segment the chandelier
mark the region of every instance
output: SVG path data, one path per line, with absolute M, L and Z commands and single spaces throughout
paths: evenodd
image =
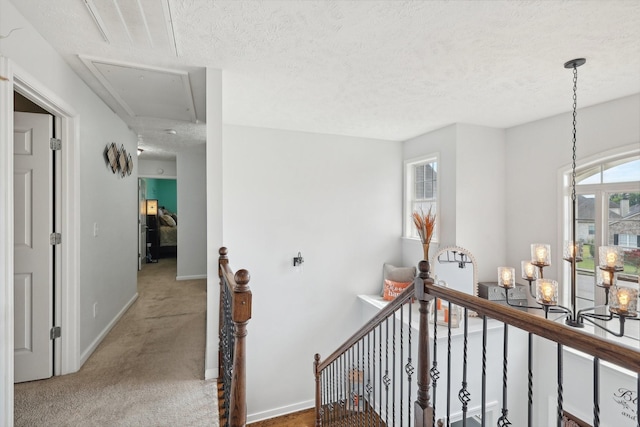
M 582 245 L 576 242 L 576 213 L 577 209 L 576 192 L 576 133 L 577 101 L 577 68 L 585 64 L 586 59 L 578 58 L 565 63 L 564 68 L 573 70 L 573 107 L 572 162 L 570 186 L 571 190 L 571 240 L 565 243 L 563 259 L 570 264 L 570 307 L 560 305 L 558 299 L 558 281 L 543 277 L 543 268 L 551 265 L 551 252 L 549 244 L 535 243 L 531 245 L 531 260 L 521 261 L 521 278 L 529 282 L 529 292 L 539 305 L 525 307 L 544 310 L 546 319 L 551 312 L 561 314 L 556 320 L 565 319 L 565 323 L 572 327 L 581 328 L 588 322 L 599 328 L 619 337 L 624 335 L 625 319 L 639 320 L 637 311 L 638 289 L 617 285 L 617 274 L 624 270 L 624 253 L 618 246 L 600 246 L 598 254 L 598 277 L 597 284 L 604 292 L 604 305 L 577 310 L 577 264 L 582 261 Z M 515 287 L 515 269 L 511 267 L 498 267 L 498 285 L 506 289 L 506 303 L 522 309 L 522 305 L 510 304 L 508 289 Z M 619 320 L 619 331 L 613 331 L 602 325 L 600 321 L 609 321 L 615 318 Z

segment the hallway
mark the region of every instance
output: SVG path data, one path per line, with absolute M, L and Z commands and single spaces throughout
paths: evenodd
M 144 264 L 142 272 L 138 272 L 138 299 L 107 336 L 78 373 L 45 380 L 15 385 L 15 426 L 218 426 L 216 381 L 203 381 L 204 371 L 206 298 L 206 280 L 176 281 L 176 258 L 164 258 L 158 263 Z

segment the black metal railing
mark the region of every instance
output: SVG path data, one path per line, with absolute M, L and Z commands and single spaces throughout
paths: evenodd
M 321 363 L 319 354 L 315 356 L 315 364 L 317 396 L 316 425 L 411 426 L 412 402 L 416 395 L 416 385 L 414 380 L 415 366 L 415 333 L 410 326 L 414 317 L 412 299 L 414 295 L 413 283 L 338 350 Z
M 593 396 L 593 427 L 599 426 L 601 421 L 600 390 L 600 367 L 606 362 L 636 373 L 633 381 L 640 389 L 640 351 L 532 314 L 434 284 L 430 278 L 428 261 L 419 263 L 420 275 L 409 288 L 383 309 L 324 361 L 316 354 L 314 363 L 316 384 L 316 426 L 451 426 L 453 422 L 466 427 L 470 420 L 480 426 L 545 425 L 550 417 L 556 425 L 587 425 L 582 421 L 578 421 L 565 410 L 565 382 L 567 378 L 564 359 L 568 347 L 592 357 L 592 387 L 588 394 Z M 555 408 L 549 409 L 545 403 L 535 403 L 534 385 L 538 382 L 547 381 L 551 372 L 555 378 Z M 535 372 L 536 346 L 555 345 L 555 360 L 545 360 L 542 372 Z M 629 404 L 630 411 L 640 415 L 640 398 Z M 517 381 L 518 387 L 508 387 L 515 382 L 510 377 L 521 377 L 526 370 L 526 382 Z M 440 363 L 445 357 L 447 367 L 441 368 Z M 590 411 L 591 403 L 580 403 Z M 439 383 L 446 380 L 445 388 Z

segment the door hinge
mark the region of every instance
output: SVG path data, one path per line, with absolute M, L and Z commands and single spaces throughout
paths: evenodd
M 61 150 L 61 140 L 56 138 L 50 138 L 50 149 L 53 150 Z
M 61 337 L 61 327 L 59 326 L 55 326 L 50 329 L 50 340 L 53 340 Z
M 61 244 L 61 233 L 51 233 L 50 236 L 50 244 L 53 245 Z

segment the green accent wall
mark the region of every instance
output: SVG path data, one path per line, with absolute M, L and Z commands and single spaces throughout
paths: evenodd
M 146 199 L 157 199 L 159 208 L 163 206 L 170 211 L 177 214 L 177 181 L 174 179 L 165 179 L 143 178 L 146 182 Z

